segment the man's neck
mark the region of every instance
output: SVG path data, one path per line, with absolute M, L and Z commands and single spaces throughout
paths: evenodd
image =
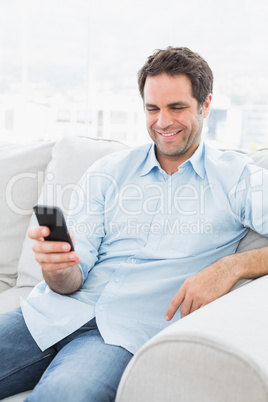
M 172 175 L 178 171 L 180 166 L 192 156 L 195 152 L 199 145 L 198 143 L 195 148 L 190 150 L 187 152 L 177 155 L 166 155 L 160 152 L 159 151 L 157 147 L 155 145 L 155 151 L 156 157 L 161 167 L 168 175 Z
M 156 157 L 161 167 L 168 175 L 172 175 L 178 171 L 180 165 L 181 165 L 187 160 L 188 160 L 191 155 L 189 157 L 186 155 L 181 156 L 183 157 L 177 157 L 179 156 L 174 157 L 158 154 L 157 150 L 156 152 Z

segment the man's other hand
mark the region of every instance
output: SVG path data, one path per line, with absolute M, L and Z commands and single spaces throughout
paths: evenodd
M 230 291 L 240 278 L 239 278 L 237 266 L 237 258 L 230 255 L 219 260 L 209 266 L 191 277 L 187 278 L 174 297 L 171 302 L 166 313 L 165 318 L 168 322 L 171 320 L 181 305 L 181 316 L 182 318 L 194 311 L 224 295 Z

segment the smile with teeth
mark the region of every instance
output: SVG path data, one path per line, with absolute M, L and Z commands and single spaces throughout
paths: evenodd
M 183 130 L 178 130 L 178 131 L 170 133 L 165 134 L 165 133 L 158 132 L 158 134 L 159 134 L 165 137 L 174 136 L 174 135 L 179 133 L 179 132 Z

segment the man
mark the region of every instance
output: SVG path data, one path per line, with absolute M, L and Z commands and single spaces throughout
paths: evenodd
M 70 246 L 60 242 L 42 241 L 50 233 L 47 227 L 34 227 L 29 230 L 36 258 L 42 267 L 45 281 L 38 284 L 27 300 L 22 302 L 21 308 L 0 317 L 1 356 L 4 362 L 0 370 L 0 397 L 35 387 L 27 401 L 113 401 L 122 374 L 131 357 L 148 339 L 175 320 L 185 316 L 230 291 L 240 278 L 255 278 L 268 273 L 268 247 L 239 254 L 234 254 L 240 239 L 244 237 L 250 227 L 264 235 L 268 236 L 268 209 L 262 211 L 260 199 L 253 196 L 255 182 L 260 184 L 264 200 L 268 194 L 268 173 L 259 169 L 247 158 L 233 152 L 221 152 L 210 148 L 201 141 L 203 119 L 208 116 L 212 98 L 213 75 L 207 63 L 197 54 L 186 48 L 168 48 L 154 53 L 139 72 L 138 83 L 144 103 L 148 132 L 154 144 L 110 155 L 95 163 L 86 173 L 73 194 L 70 210 L 69 223 L 75 234 L 75 252 L 70 252 Z

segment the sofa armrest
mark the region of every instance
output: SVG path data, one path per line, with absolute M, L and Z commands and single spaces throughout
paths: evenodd
M 116 402 L 130 402 L 143 401 L 152 402 L 173 401 L 188 402 L 192 401 L 207 402 L 250 402 L 254 401 L 263 402 L 268 401 L 268 301 L 268 275 L 235 290 L 175 323 L 157 335 L 144 345 L 131 361 L 124 373 L 119 386 Z

